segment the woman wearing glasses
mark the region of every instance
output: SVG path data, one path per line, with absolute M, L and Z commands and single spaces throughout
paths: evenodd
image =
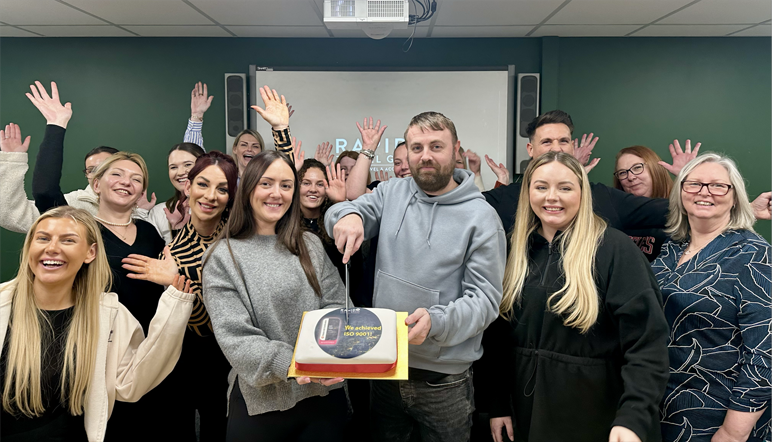
M 665 314 L 671 329 L 668 344 L 670 364 L 670 377 L 662 406 L 663 441 L 770 441 L 770 350 L 769 332 L 772 302 L 770 298 L 770 245 L 752 230 L 756 218 L 747 197 L 743 179 L 732 159 L 715 154 L 705 154 L 688 163 L 679 174 L 670 196 L 670 210 L 666 232 L 672 239 L 663 246 L 661 254 L 652 266 L 663 295 Z

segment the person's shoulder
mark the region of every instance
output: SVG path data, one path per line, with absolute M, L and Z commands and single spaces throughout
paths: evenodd
M 319 251 L 324 252 L 324 250 L 322 242 L 318 235 L 310 231 L 303 231 L 303 239 L 309 249 L 313 249 L 315 251 Z
M 617 259 L 626 257 L 633 258 L 641 257 L 645 258 L 640 249 L 627 234 L 613 227 L 607 226 L 600 243 L 597 253 L 598 256 L 612 256 Z
M 11 280 L 0 284 L 0 306 L 10 302 L 12 299 L 13 294 L 16 287 L 16 280 L 15 278 Z

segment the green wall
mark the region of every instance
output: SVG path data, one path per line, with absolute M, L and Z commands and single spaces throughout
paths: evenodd
M 249 65 L 313 67 L 445 67 L 517 65 L 517 72 L 542 72 L 544 109 L 559 107 L 573 114 L 577 135 L 591 130 L 601 137 L 595 155 L 604 158 L 591 176 L 594 181 L 610 183 L 614 155 L 619 148 L 634 144 L 646 144 L 665 157 L 670 140 L 688 138 L 703 142 L 704 148 L 728 152 L 738 161 L 752 197 L 770 187 L 770 153 L 772 125 L 770 111 L 770 38 L 549 38 L 416 40 L 408 53 L 402 52 L 402 39 L 371 40 L 363 39 L 112 38 L 0 38 L 0 124 L 19 123 L 24 135 L 32 135 L 31 168 L 46 123 L 24 95 L 32 81 L 57 81 L 63 101 L 72 101 L 74 116 L 69 126 L 66 144 L 69 162 L 64 165 L 63 191 L 84 187 L 86 183 L 81 173 L 83 156 L 89 149 L 102 144 L 141 153 L 151 169 L 150 189 L 163 199 L 173 192 L 164 169 L 167 149 L 181 140 L 189 110 L 189 93 L 195 81 L 207 82 L 215 99 L 206 117 L 204 129 L 207 149 L 224 149 L 223 72 L 247 72 Z M 14 275 L 23 236 L 2 230 L 0 234 L 0 280 L 7 280 Z M 770 222 L 761 222 L 757 228 L 770 240 Z M 459 99 L 467 98 L 467 91 L 458 91 Z M 26 188 L 30 196 L 31 173 Z

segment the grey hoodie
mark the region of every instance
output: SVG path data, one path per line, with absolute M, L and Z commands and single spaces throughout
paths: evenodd
M 460 186 L 445 194 L 434 197 L 426 195 L 411 178 L 393 179 L 382 183 L 370 194 L 363 195 L 354 201 L 338 203 L 327 211 L 324 224 L 331 233 L 336 222 L 344 216 L 355 213 L 362 217 L 366 240 L 379 235 L 373 306 L 412 313 L 419 308 L 426 308 L 431 315 L 431 329 L 427 338 L 420 346 L 410 345 L 409 366 L 449 374 L 461 373 L 482 356 L 481 337 L 486 327 L 496 319 L 501 298 L 506 255 L 505 233 L 495 211 L 486 201 L 475 185 L 472 172 L 456 168 L 453 178 Z

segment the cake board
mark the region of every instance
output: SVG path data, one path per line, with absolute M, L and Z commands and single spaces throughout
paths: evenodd
M 397 359 L 396 366 L 390 370 L 382 373 L 366 373 L 326 372 L 304 371 L 296 369 L 294 351 L 287 377 L 337 378 L 355 379 L 394 380 L 408 380 L 408 326 L 404 324 L 408 314 L 407 312 L 396 312 L 397 344 Z M 300 337 L 300 329 L 297 336 Z

